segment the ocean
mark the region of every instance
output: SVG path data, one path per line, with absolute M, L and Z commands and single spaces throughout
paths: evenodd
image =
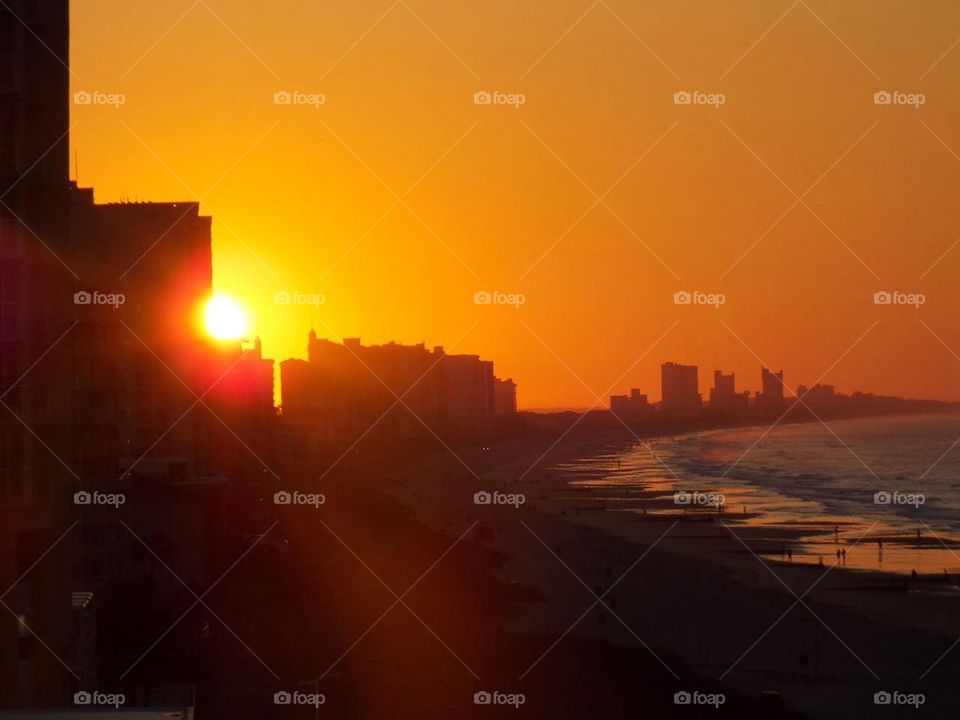
M 706 431 L 609 447 L 597 454 L 557 465 L 572 490 L 587 491 L 610 511 L 681 514 L 718 512 L 709 504 L 722 497 L 724 517 L 732 521 L 788 529 L 800 536 L 790 547 L 793 561 L 834 561 L 836 550 L 847 550 L 843 565 L 853 569 L 960 573 L 960 415 L 933 414 L 802 423 Z

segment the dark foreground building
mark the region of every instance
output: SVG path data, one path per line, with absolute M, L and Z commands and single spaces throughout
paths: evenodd
M 194 203 L 95 204 L 92 190 L 78 188 L 69 182 L 69 6 L 67 0 L 7 0 L 0 9 L 0 591 L 4 621 L 0 623 L 0 709 L 70 706 L 74 694 L 117 679 L 102 677 L 98 607 L 122 601 L 121 585 L 134 594 L 179 582 L 162 574 L 141 540 L 161 556 L 179 558 L 178 573 L 196 588 L 208 583 L 221 555 L 233 556 L 230 539 L 243 531 L 226 523 L 223 514 L 235 484 L 259 480 L 272 460 L 273 406 L 273 361 L 262 359 L 261 348 L 210 342 L 198 329 L 194 317 L 212 291 L 211 223 Z M 101 497 L 123 498 L 113 506 L 96 503 Z
M 43 442 L 63 445 L 70 435 L 65 410 L 69 360 L 60 354 L 37 365 L 37 361 L 69 326 L 69 302 L 50 288 L 66 287 L 70 275 L 56 254 L 67 232 L 68 108 L 68 77 L 64 67 L 69 55 L 68 0 L 17 0 L 0 8 L 0 402 L 0 580 L 4 621 L 0 623 L 0 707 L 21 707 L 61 698 L 69 689 L 68 676 L 57 657 L 66 657 L 71 618 L 70 585 L 70 554 L 63 545 L 48 553 L 43 563 L 31 569 L 38 556 L 49 549 L 69 525 L 70 509 L 62 489 L 69 489 L 70 472 L 43 447 Z M 54 652 L 45 651 L 38 636 L 39 631 Z

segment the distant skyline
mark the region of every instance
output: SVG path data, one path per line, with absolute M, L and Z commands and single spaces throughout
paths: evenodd
M 954 281 L 960 271 L 960 97 L 955 82 L 960 66 L 960 7 L 948 2 L 840 5 L 824 2 L 623 2 L 490 2 L 481 6 L 435 1 L 262 2 L 161 0 L 144 5 L 98 0 L 73 5 L 71 91 L 123 96 L 123 104 L 72 105 L 71 160 L 77 155 L 80 185 L 96 189 L 97 199 L 200 200 L 202 211 L 213 216 L 215 287 L 245 304 L 270 358 L 304 357 L 311 322 L 320 336 L 434 345 L 495 359 L 497 374 L 518 381 L 522 408 L 605 407 L 609 395 L 637 386 L 657 399 L 661 361 L 699 365 L 701 389 L 710 387 L 714 368 L 736 373 L 738 389 L 757 391 L 760 364 L 785 369 L 788 388 L 818 382 L 887 395 L 960 401 L 960 290 Z M 877 291 L 923 294 L 922 306 L 874 304 Z M 677 292 L 723 294 L 722 305 L 674 304 Z M 474 294 L 486 291 L 525 296 L 521 304 L 474 304 Z M 723 104 L 674 104 L 677 92 L 723 95 Z M 924 97 L 920 106 L 875 103 L 877 91 Z M 474 104 L 477 92 L 504 92 L 503 104 Z M 277 292 L 315 298 L 309 303 L 276 304 Z M 303 92 L 302 104 L 274 104 L 282 92 Z

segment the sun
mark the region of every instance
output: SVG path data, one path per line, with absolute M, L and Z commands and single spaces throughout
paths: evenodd
M 219 340 L 237 340 L 246 338 L 249 328 L 249 321 L 246 311 L 238 302 L 227 296 L 219 295 L 213 297 L 207 302 L 204 312 L 204 319 L 207 332 L 213 337 Z

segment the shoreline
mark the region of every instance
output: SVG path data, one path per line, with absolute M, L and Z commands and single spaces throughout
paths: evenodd
M 702 474 L 700 482 L 686 483 L 656 451 L 666 446 L 667 453 L 683 452 L 682 444 L 705 436 L 766 428 L 760 425 L 741 428 L 716 428 L 692 431 L 655 444 L 649 437 L 621 443 L 613 438 L 594 447 L 593 451 L 559 461 L 556 471 L 571 475 L 566 487 L 561 483 L 554 488 L 555 492 L 578 493 L 579 508 L 641 514 L 640 521 L 659 516 L 730 522 L 757 539 L 771 541 L 761 554 L 773 561 L 788 561 L 788 554 L 797 556 L 796 562 L 817 562 L 820 557 L 827 566 L 835 559 L 846 569 L 883 575 L 917 575 L 933 577 L 952 576 L 955 583 L 960 577 L 960 536 L 953 527 L 930 527 L 936 520 L 913 518 L 906 514 L 859 513 L 844 506 L 849 498 L 807 498 L 796 493 L 796 488 L 784 489 L 736 474 L 724 482 L 726 475 Z M 610 457 L 619 456 L 627 466 L 633 453 L 650 452 L 662 466 L 665 482 L 644 481 L 640 486 L 629 480 L 630 468 L 621 473 L 619 458 L 614 469 Z M 707 494 L 715 493 L 726 498 L 724 505 L 677 505 L 672 496 L 676 490 Z M 589 465 L 591 455 L 597 464 L 592 476 L 583 466 Z M 906 423 L 912 418 L 931 418 L 936 414 L 902 416 Z M 858 552 L 848 559 L 843 551 L 855 547 Z M 627 497 L 610 497 L 619 494 L 623 487 L 628 487 Z M 872 418 L 848 418 L 846 422 L 861 422 Z M 901 420 L 901 416 L 884 416 L 880 420 Z M 643 467 L 635 468 L 635 474 L 649 474 Z M 869 547 L 877 549 L 877 559 L 872 559 Z M 607 474 L 611 482 L 595 481 Z M 610 466 L 605 471 L 600 460 L 607 460 Z
M 832 563 L 780 562 L 769 557 L 770 544 L 802 537 L 802 529 L 743 525 L 728 514 L 720 523 L 716 518 L 639 515 L 590 507 L 589 492 L 567 492 L 566 482 L 546 468 L 611 447 L 617 440 L 603 435 L 559 444 L 543 457 L 536 440 L 473 450 L 464 458 L 468 466 L 477 468 L 485 489 L 525 493 L 528 503 L 518 509 L 474 506 L 469 500 L 479 484 L 449 456 L 433 456 L 405 472 L 393 488 L 423 522 L 458 525 L 475 519 L 493 532 L 489 545 L 504 556 L 503 579 L 530 587 L 538 597 L 557 599 L 573 592 L 576 601 L 566 600 L 551 611 L 549 602 L 527 604 L 510 626 L 516 632 L 562 633 L 587 598 L 577 597 L 578 581 L 563 565 L 583 575 L 583 581 L 597 591 L 614 580 L 640 552 L 650 552 L 636 571 L 637 577 L 674 586 L 659 599 L 646 599 L 661 612 L 683 608 L 700 614 L 709 608 L 712 589 L 727 597 L 738 598 L 758 616 L 772 606 L 781 612 L 799 595 L 821 614 L 843 616 L 843 624 L 856 624 L 858 640 L 870 645 L 872 637 L 920 633 L 923 637 L 916 668 L 929 653 L 931 663 L 960 633 L 960 622 L 955 611 L 960 592 L 940 578 L 925 576 L 904 584 L 900 575 L 843 568 Z M 773 671 L 793 680 L 757 683 L 750 655 L 725 673 L 722 679 L 743 692 L 758 692 L 768 685 L 780 692 L 790 705 L 811 713 L 813 700 L 800 690 L 824 673 L 824 668 L 811 668 L 809 651 L 797 654 L 806 664 Z M 719 633 L 712 650 L 698 646 L 702 641 L 675 627 L 669 632 L 656 632 L 656 644 L 710 674 L 720 667 L 719 654 L 732 663 L 747 646 L 736 632 Z M 840 657 L 830 656 L 848 673 L 860 668 L 863 693 L 844 701 L 833 698 L 840 706 L 856 706 L 875 682 L 874 674 L 840 645 Z M 609 636 L 610 624 L 576 631 L 612 642 L 634 642 L 629 633 Z M 621 608 L 631 602 L 633 592 L 644 593 L 629 576 L 616 588 Z M 681 567 L 702 580 L 694 585 L 698 597 L 692 598 L 675 571 Z M 802 645 L 806 638 L 794 628 L 789 641 Z M 537 458 L 534 469 L 527 473 L 525 467 Z M 639 492 L 638 503 L 650 501 Z

